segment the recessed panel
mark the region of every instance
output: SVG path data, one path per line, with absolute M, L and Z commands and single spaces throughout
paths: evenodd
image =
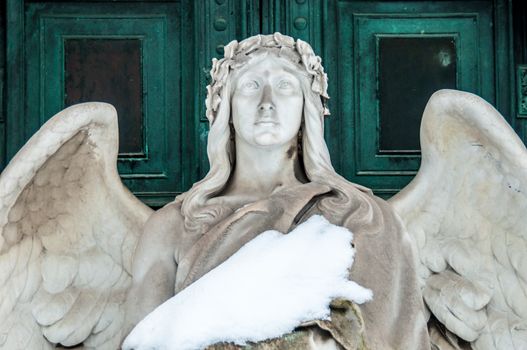
M 84 38 L 82 39 L 67 39 L 64 44 L 65 60 L 65 105 L 67 106 L 82 102 L 93 101 L 107 102 L 113 105 L 117 110 L 119 122 L 119 155 L 140 155 L 144 154 L 143 123 L 141 53 L 141 41 L 137 39 L 112 39 Z
M 120 152 L 117 162 L 117 167 L 124 184 L 137 196 L 149 204 L 159 206 L 173 199 L 174 195 L 186 189 L 184 183 L 192 169 L 185 163 L 186 169 L 182 168 L 184 158 L 181 154 L 183 148 L 182 135 L 193 150 L 194 144 L 188 140 L 193 124 L 182 123 L 181 115 L 185 115 L 185 121 L 192 118 L 192 103 L 181 103 L 181 83 L 190 81 L 195 74 L 190 55 L 182 56 L 181 51 L 192 52 L 192 43 L 187 41 L 183 50 L 181 37 L 189 37 L 190 27 L 179 20 L 190 21 L 190 17 L 181 18 L 181 6 L 187 9 L 191 6 L 178 1 L 148 3 L 144 2 L 109 2 L 99 3 L 69 2 L 28 2 L 25 20 L 27 71 L 26 79 L 32 85 L 26 89 L 28 98 L 26 120 L 31 130 L 35 130 L 57 112 L 71 104 L 91 100 L 105 101 L 115 105 L 119 115 L 120 139 Z M 185 96 L 193 96 L 193 86 L 185 90 Z
M 419 130 L 421 118 L 426 104 L 431 95 L 437 90 L 445 88 L 456 89 L 457 57 L 455 40 L 451 37 L 378 37 L 378 46 L 379 68 L 378 72 L 379 126 L 379 153 L 406 153 L 419 152 Z
M 378 194 L 387 195 L 395 193 L 409 182 L 419 168 L 421 160 L 419 138 L 420 123 L 426 103 L 435 90 L 445 88 L 454 88 L 478 94 L 492 103 L 495 98 L 495 54 L 492 38 L 494 34 L 492 3 L 479 1 L 461 2 L 450 1 L 428 2 L 385 1 L 381 2 L 338 0 L 336 8 L 338 23 L 333 27 L 329 23 L 328 32 L 332 34 L 325 37 L 329 57 L 337 57 L 336 69 L 329 68 L 331 97 L 333 116 L 341 117 L 338 127 L 331 130 L 330 138 L 336 140 L 331 146 L 338 144 L 342 174 L 350 180 L 370 187 Z
M 517 85 L 518 117 L 523 118 L 527 117 L 527 65 L 518 65 L 517 70 Z

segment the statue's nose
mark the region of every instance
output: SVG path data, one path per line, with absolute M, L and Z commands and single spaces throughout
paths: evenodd
M 275 106 L 273 102 L 272 93 L 272 89 L 270 85 L 266 84 L 263 89 L 260 102 L 259 101 L 258 109 L 261 111 L 265 111 L 274 110 Z

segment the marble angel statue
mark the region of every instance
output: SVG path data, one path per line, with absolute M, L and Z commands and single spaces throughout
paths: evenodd
M 419 250 L 419 274 L 425 302 L 430 312 L 447 328 L 441 333 L 434 327 L 429 328 L 431 339 L 438 349 L 527 349 L 527 215 L 527 152 L 525 146 L 505 120 L 492 106 L 473 94 L 452 90 L 440 90 L 433 95 L 425 108 L 420 133 L 422 160 L 418 173 L 411 183 L 389 201 L 403 220 Z
M 320 60 L 307 43 L 278 33 L 256 36 L 225 46 L 225 58 L 214 61 L 206 104 L 210 128 L 208 141 L 209 173 L 189 190 L 155 213 L 141 203 L 121 183 L 116 168 L 118 135 L 115 109 L 104 103 L 90 103 L 73 106 L 51 118 L 16 155 L 0 176 L 0 349 L 47 349 L 58 345 L 91 349 L 118 349 L 131 328 L 156 307 L 211 271 L 263 231 L 274 229 L 286 234 L 316 214 L 353 232 L 356 254 L 349 278 L 372 290 L 374 299 L 359 306 L 339 306 L 340 313 L 330 320 L 314 320 L 279 338 L 256 344 L 254 349 L 441 349 L 527 349 L 527 214 L 527 150 L 495 108 L 473 94 L 443 90 L 433 95 L 424 112 L 421 135 L 422 165 L 414 181 L 388 202 L 374 196 L 369 189 L 349 182 L 334 172 L 323 136 L 324 118 L 327 114 L 327 79 Z M 233 344 L 215 344 L 210 349 L 237 349 Z

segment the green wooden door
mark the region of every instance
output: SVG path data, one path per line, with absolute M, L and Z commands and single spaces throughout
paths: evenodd
M 484 1 L 397 1 L 337 1 L 332 3 L 329 13 L 335 18 L 325 36 L 327 54 L 336 61 L 329 73 L 340 78 L 331 85 L 339 121 L 330 126 L 330 136 L 339 142 L 332 144 L 333 156 L 337 159 L 341 172 L 349 179 L 372 188 L 376 193 L 388 197 L 406 185 L 415 174 L 420 164 L 419 123 L 427 100 L 434 91 L 443 88 L 453 88 L 476 93 L 497 106 L 510 119 L 510 66 L 507 47 L 508 41 L 502 42 L 506 15 L 499 12 L 500 2 Z
M 94 100 L 112 103 L 117 109 L 119 116 L 120 142 L 118 169 L 125 184 L 140 198 L 151 205 L 162 205 L 185 189 L 184 156 L 194 126 L 181 116 L 192 116 L 192 105 L 181 101 L 192 99 L 194 87 L 192 69 L 183 69 L 192 64 L 192 57 L 182 54 L 193 50 L 192 43 L 184 39 L 193 35 L 188 27 L 189 20 L 182 22 L 183 14 L 188 12 L 189 4 L 178 2 L 101 2 L 97 3 L 27 2 L 9 0 L 8 13 L 19 20 L 8 29 L 8 40 L 13 44 L 11 56 L 18 57 L 21 64 L 8 67 L 13 76 L 20 76 L 24 79 L 8 81 L 13 88 L 8 98 L 8 117 L 6 138 L 7 158 L 11 157 L 44 122 L 60 110 L 72 104 Z
M 517 104 L 515 98 L 511 24 L 511 1 L 392 1 L 302 0 L 101 1 L 81 2 L 7 0 L 5 21 L 6 41 L 2 52 L 6 55 L 5 73 L 5 97 L 6 115 L 0 122 L 4 161 L 10 158 L 33 133 L 51 116 L 68 105 L 89 100 L 100 100 L 114 103 L 119 113 L 121 143 L 118 165 L 123 181 L 133 192 L 150 205 L 160 206 L 185 190 L 207 172 L 206 143 L 208 123 L 205 117 L 204 102 L 211 57 L 221 57 L 225 43 L 259 33 L 281 32 L 310 42 L 322 58 L 330 79 L 330 107 L 332 114 L 326 121 L 326 137 L 336 169 L 349 179 L 373 188 L 379 195 L 390 196 L 406 184 L 418 169 L 420 158 L 418 136 L 420 116 L 429 95 L 438 88 L 456 88 L 477 93 L 496 105 L 515 127 Z

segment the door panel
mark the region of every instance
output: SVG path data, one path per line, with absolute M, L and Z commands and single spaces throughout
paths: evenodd
M 48 118 L 69 105 L 89 101 L 100 101 L 112 103 L 119 113 L 120 145 L 118 168 L 124 183 L 139 196 L 152 204 L 172 197 L 181 190 L 181 124 L 179 119 L 181 82 L 179 3 L 149 5 L 141 4 L 100 4 L 94 7 L 80 5 L 31 3 L 26 11 L 27 95 L 26 131 L 28 136 L 38 129 Z
M 411 35 L 376 35 L 375 41 L 376 46 L 377 74 L 377 87 L 376 96 L 378 121 L 373 125 L 378 131 L 378 144 L 374 145 L 377 153 L 381 155 L 418 153 L 420 148 L 419 137 L 419 124 L 424 107 L 431 94 L 441 88 L 459 89 L 457 67 L 458 39 L 454 36 L 435 35 L 417 36 Z
M 415 175 L 420 163 L 418 133 L 421 116 L 428 99 L 433 92 L 442 88 L 454 88 L 479 94 L 490 102 L 495 104 L 495 52 L 493 26 L 493 2 L 486 1 L 448 2 L 403 2 L 337 1 L 334 7 L 336 41 L 333 35 L 324 37 L 327 44 L 333 39 L 334 45 L 328 56 L 335 55 L 336 67 L 330 71 L 340 80 L 331 84 L 339 121 L 340 130 L 331 129 L 329 137 L 336 137 L 340 144 L 339 149 L 331 155 L 337 158 L 342 173 L 350 180 L 371 187 L 378 195 L 389 196 L 398 191 Z
M 142 42 L 141 38 L 123 38 L 84 37 L 80 38 L 65 38 L 63 43 L 64 53 L 64 103 L 66 107 L 78 103 L 90 101 L 103 101 L 111 104 L 117 109 L 119 129 L 119 154 L 121 158 L 127 157 L 146 158 L 146 152 L 144 132 L 145 128 L 143 97 L 143 91 Z

